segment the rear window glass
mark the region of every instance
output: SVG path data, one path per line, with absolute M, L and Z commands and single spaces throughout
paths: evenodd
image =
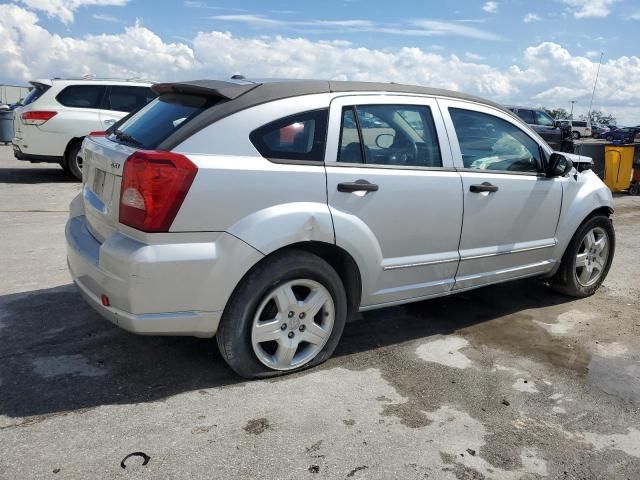
M 22 101 L 22 105 L 26 106 L 34 102 L 44 94 L 50 87 L 48 86 L 39 86 L 31 89 Z
M 125 112 L 131 112 L 140 109 L 156 97 L 150 87 L 126 86 L 112 86 L 110 90 L 107 107 L 109 110 Z
M 111 130 L 110 139 L 136 147 L 147 149 L 154 149 L 176 131 L 181 128 L 201 113 L 218 102 L 218 98 L 187 94 L 166 94 L 159 97 L 132 115 L 115 129 Z
M 56 97 L 57 101 L 64 106 L 78 108 L 90 108 L 99 109 L 101 107 L 106 89 L 106 87 L 101 85 L 76 85 L 64 88 Z
M 323 162 L 328 114 L 326 108 L 297 114 L 274 121 L 250 133 L 250 140 L 263 157 L 271 159 L 314 161 Z

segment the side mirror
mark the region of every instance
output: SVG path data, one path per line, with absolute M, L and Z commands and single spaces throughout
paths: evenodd
M 559 153 L 552 153 L 549 160 L 548 170 L 547 175 L 550 177 L 558 177 L 566 175 L 573 167 L 572 161 L 563 155 Z

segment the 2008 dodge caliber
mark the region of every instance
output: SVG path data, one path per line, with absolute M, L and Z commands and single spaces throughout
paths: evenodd
M 333 353 L 348 317 L 356 312 L 451 294 L 512 279 L 543 276 L 558 290 L 578 298 L 593 294 L 606 277 L 614 253 L 615 239 L 611 221 L 612 198 L 608 189 L 589 168 L 591 159 L 554 151 L 521 120 L 492 102 L 454 92 L 393 84 L 314 81 L 237 82 L 203 81 L 157 84 L 153 88 L 159 97 L 106 134 L 89 136 L 83 144 L 83 190 L 72 202 L 66 230 L 69 269 L 84 298 L 105 318 L 134 333 L 215 337 L 223 356 L 236 373 L 252 379 L 317 365 Z

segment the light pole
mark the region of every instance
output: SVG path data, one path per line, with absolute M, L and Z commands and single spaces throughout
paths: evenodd
M 571 108 L 570 119 L 573 120 L 573 116 L 574 104 L 578 102 L 576 100 L 572 100 L 568 102 L 571 103 Z

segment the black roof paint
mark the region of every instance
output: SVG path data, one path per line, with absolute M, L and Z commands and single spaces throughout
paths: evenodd
M 170 93 L 191 93 L 219 97 L 221 101 L 198 116 L 174 133 L 159 145 L 158 149 L 171 150 L 198 131 L 227 116 L 258 105 L 278 100 L 300 96 L 325 93 L 369 92 L 392 93 L 404 93 L 437 96 L 476 102 L 494 107 L 513 115 L 501 105 L 482 98 L 444 89 L 388 83 L 344 81 L 310 80 L 279 80 L 255 81 L 242 79 L 238 81 L 202 80 L 155 84 L 152 88 L 157 94 Z

